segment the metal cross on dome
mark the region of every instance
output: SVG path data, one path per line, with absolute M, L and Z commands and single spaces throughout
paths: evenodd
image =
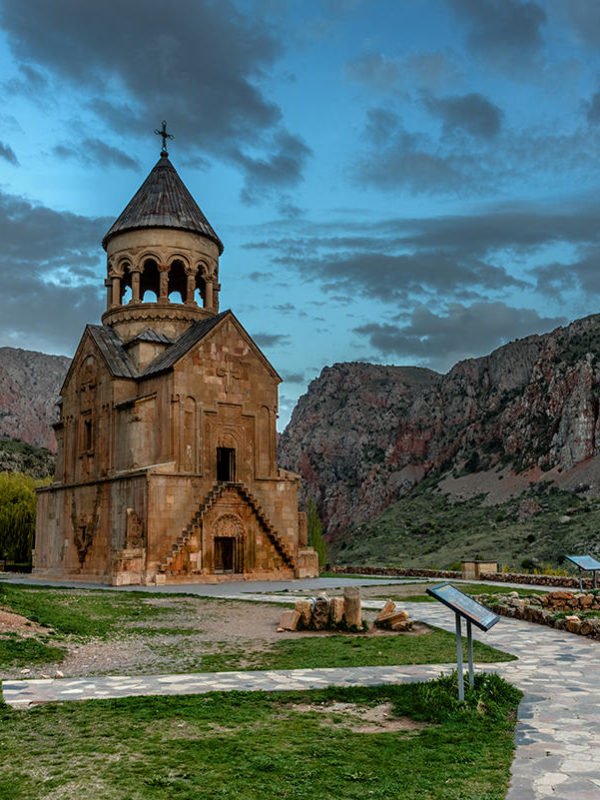
M 155 129 L 154 133 L 162 137 L 162 146 L 160 154 L 162 158 L 162 156 L 168 156 L 167 146 L 167 140 L 176 138 L 167 132 L 167 124 L 166 120 L 163 120 L 161 129 Z

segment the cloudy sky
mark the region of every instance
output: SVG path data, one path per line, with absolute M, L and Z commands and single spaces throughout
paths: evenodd
M 85 322 L 98 322 L 104 298 L 102 237 L 156 162 L 161 144 L 153 132 L 165 117 L 175 138 L 169 147 L 171 160 L 226 246 L 221 262 L 222 308 L 232 308 L 282 375 L 281 420 L 284 424 L 296 399 L 325 364 L 353 360 L 425 365 L 444 372 L 460 358 L 482 354 L 509 340 L 551 328 L 600 309 L 600 3 L 595 0 L 172 0 L 106 0 L 100 4 L 79 0 L 0 0 L 0 241 L 0 344 L 63 354 L 73 353 Z

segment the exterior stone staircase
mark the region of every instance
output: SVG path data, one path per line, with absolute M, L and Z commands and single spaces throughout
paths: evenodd
M 210 491 L 199 506 L 191 520 L 173 545 L 166 561 L 159 566 L 158 574 L 167 574 L 171 572 L 171 566 L 175 558 L 186 546 L 194 534 L 199 533 L 199 527 L 202 518 L 226 489 L 235 489 L 251 507 L 263 528 L 285 564 L 295 571 L 297 566 L 295 557 L 268 518 L 266 513 L 258 500 L 243 482 L 218 482 Z

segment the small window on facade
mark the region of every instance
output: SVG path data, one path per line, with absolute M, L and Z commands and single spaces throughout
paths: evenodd
M 217 481 L 221 481 L 230 482 L 235 480 L 235 450 L 232 448 L 217 447 Z
M 91 416 L 87 416 L 82 419 L 81 440 L 81 452 L 92 452 L 94 443 L 93 438 L 93 421 Z

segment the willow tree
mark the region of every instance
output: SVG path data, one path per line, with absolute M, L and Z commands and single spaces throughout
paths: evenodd
M 0 472 L 0 559 L 20 563 L 30 563 L 35 529 L 35 519 L 36 501 L 35 488 L 42 483 L 25 474 L 17 473 Z
M 307 504 L 307 522 L 308 544 L 315 549 L 318 555 L 320 569 L 324 568 L 327 561 L 327 546 L 323 534 L 323 525 L 319 517 L 316 505 L 312 498 L 309 498 Z

